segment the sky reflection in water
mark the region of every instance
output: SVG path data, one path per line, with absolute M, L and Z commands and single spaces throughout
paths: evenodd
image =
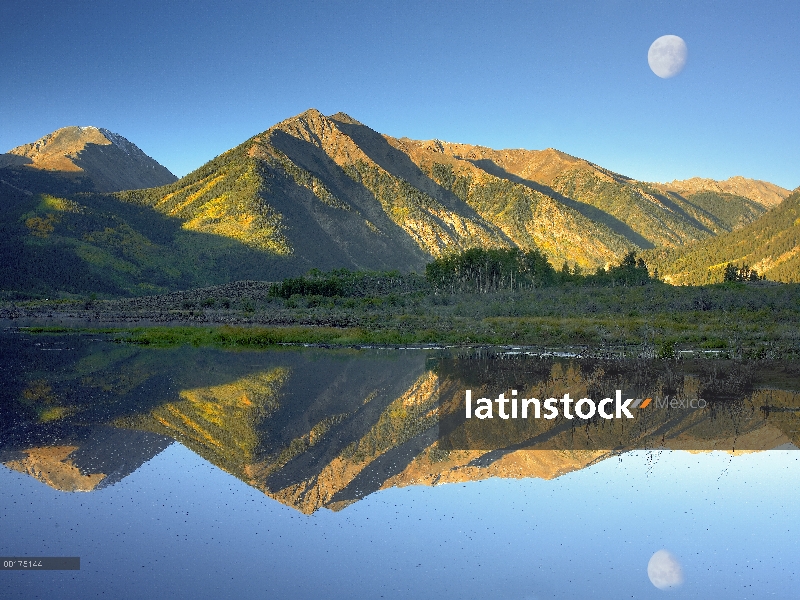
M 665 593 L 677 598 L 790 598 L 800 583 L 797 571 L 799 510 L 789 484 L 800 477 L 800 456 L 793 451 L 772 451 L 732 457 L 726 453 L 634 452 L 555 479 L 490 480 L 460 484 L 393 488 L 373 494 L 340 512 L 322 510 L 308 516 L 282 505 L 198 457 L 176 443 L 120 483 L 90 494 L 65 494 L 5 468 L 0 470 L 0 504 L 3 508 L 0 547 L 16 554 L 82 556 L 81 572 L 3 572 L 10 597 L 26 598 L 56 593 L 61 598 L 114 597 L 288 597 L 485 598 L 656 598 Z M 682 563 L 687 582 L 677 591 L 661 592 L 648 581 L 646 567 L 651 554 L 664 547 L 673 552 Z

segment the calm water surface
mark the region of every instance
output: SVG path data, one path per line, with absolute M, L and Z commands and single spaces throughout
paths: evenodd
M 800 480 L 796 411 L 800 384 L 794 365 L 676 364 L 671 367 L 554 360 L 446 362 L 430 352 L 298 349 L 264 352 L 228 352 L 204 349 L 144 349 L 114 344 L 91 336 L 26 336 L 7 332 L 0 340 L 3 387 L 0 396 L 0 526 L 0 554 L 7 556 L 81 556 L 81 571 L 0 572 L 3 598 L 165 597 L 238 598 L 796 598 L 800 583 L 800 509 L 793 484 Z M 642 449 L 640 431 L 579 427 L 596 441 L 596 447 L 532 449 L 515 437 L 503 447 L 504 432 L 470 429 L 463 436 L 480 442 L 447 450 L 437 437 L 439 418 L 453 410 L 467 388 L 489 395 L 515 385 L 527 395 L 570 391 L 576 398 L 621 388 L 632 396 L 711 399 L 716 412 L 670 413 L 647 431 L 662 431 L 659 448 Z M 684 584 L 664 592 L 648 579 L 648 560 L 657 550 L 668 549 L 682 565 Z

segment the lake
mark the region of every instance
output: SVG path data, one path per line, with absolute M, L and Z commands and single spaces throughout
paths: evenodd
M 283 348 L 266 351 L 228 351 L 206 348 L 146 348 L 116 343 L 99 334 L 30 335 L 7 329 L 0 337 L 0 549 L 3 557 L 80 557 L 80 570 L 8 571 L 1 573 L 4 598 L 117 598 L 324 597 L 341 598 L 794 598 L 800 585 L 800 510 L 792 484 L 800 479 L 800 365 L 790 362 L 588 360 L 578 357 L 526 355 L 524 349 L 442 350 Z M 480 398 L 492 405 L 493 419 L 476 417 Z M 594 408 L 592 418 L 567 418 L 570 411 Z M 549 420 L 543 410 L 549 397 L 560 412 Z M 512 391 L 519 402 L 517 420 L 511 417 Z M 473 415 L 466 419 L 467 389 L 471 396 Z M 533 418 L 534 396 L 544 413 Z M 597 413 L 605 397 L 609 416 Z M 531 414 L 521 419 L 523 398 Z

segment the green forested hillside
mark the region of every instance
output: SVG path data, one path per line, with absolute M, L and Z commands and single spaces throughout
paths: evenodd
M 219 236 L 211 236 L 184 230 L 179 220 L 162 216 L 149 209 L 129 204 L 111 196 L 81 195 L 66 199 L 44 194 L 10 196 L 6 193 L 0 226 L 0 285 L 7 296 L 34 294 L 51 295 L 61 292 L 71 294 L 132 295 L 149 294 L 255 277 L 268 280 L 278 276 L 275 266 L 264 260 L 262 254 L 234 240 Z M 297 268 L 302 272 L 306 265 Z
M 618 219 L 645 238 L 653 246 L 676 246 L 732 230 L 737 226 L 753 220 L 765 212 L 764 208 L 749 200 L 731 195 L 726 198 L 718 192 L 702 192 L 686 198 L 674 193 L 663 194 L 656 188 L 645 183 L 629 180 L 597 170 L 574 169 L 559 176 L 554 183 L 554 189 L 565 196 L 587 203 Z
M 678 245 L 735 229 L 757 218 L 767 210 L 767 202 L 788 194 L 786 190 L 765 182 L 735 178 L 725 182 L 699 180 L 685 186 L 690 191 L 683 193 L 667 185 L 640 182 L 610 171 L 585 160 L 573 157 L 552 149 L 540 151 L 516 150 L 493 150 L 488 148 L 437 141 L 419 142 L 412 140 L 387 138 L 435 178 L 440 166 L 452 167 L 455 171 L 470 174 L 482 184 L 500 178 L 505 184 L 514 183 L 549 200 L 560 210 L 571 209 L 592 222 L 591 235 L 580 242 L 601 240 L 609 244 L 608 230 L 616 234 L 630 247 L 642 249 L 660 245 Z M 571 229 L 557 222 L 551 224 L 555 236 L 562 236 Z M 547 219 L 535 219 L 535 224 L 542 229 Z M 596 266 L 599 261 L 586 263 L 578 262 L 582 266 Z M 725 192 L 722 188 L 736 190 L 739 195 Z M 488 193 L 490 205 L 497 195 Z M 448 176 L 440 182 L 447 186 Z M 502 228 L 503 216 L 497 222 Z M 567 246 L 563 237 L 560 245 Z M 614 259 L 621 256 L 618 249 Z
M 423 165 L 423 169 L 435 181 L 461 198 L 486 219 L 496 225 L 520 248 L 525 250 L 542 249 L 554 265 L 560 265 L 565 261 L 587 268 L 595 268 L 615 261 L 628 251 L 637 248 L 635 243 L 612 230 L 605 223 L 592 220 L 566 204 L 527 186 L 460 165 L 443 162 L 431 162 Z
M 730 263 L 740 267 L 746 265 L 773 281 L 800 282 L 800 189 L 796 191 L 776 207 L 755 221 L 739 230 L 683 247 L 667 249 L 662 248 L 645 252 L 644 256 L 651 268 L 657 268 L 662 277 L 670 283 L 696 285 L 722 281 L 726 264 Z
M 704 221 L 709 228 L 716 234 L 727 232 L 740 228 L 760 217 L 765 211 L 763 205 L 744 197 L 728 193 L 709 190 L 705 190 L 684 196 L 686 202 L 695 208 L 689 210 L 696 211 L 698 218 Z

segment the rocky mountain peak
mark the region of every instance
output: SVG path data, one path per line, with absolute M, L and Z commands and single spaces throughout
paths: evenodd
M 178 178 L 124 137 L 107 129 L 93 126 L 69 126 L 57 130 L 33 142 L 19 146 L 0 156 L 0 167 L 26 168 L 47 171 L 70 178 L 84 177 L 89 179 L 97 191 L 106 192 L 165 185 Z
M 334 114 L 329 116 L 330 119 L 344 123 L 356 125 L 364 125 L 362 123 L 343 112 L 338 112 Z

